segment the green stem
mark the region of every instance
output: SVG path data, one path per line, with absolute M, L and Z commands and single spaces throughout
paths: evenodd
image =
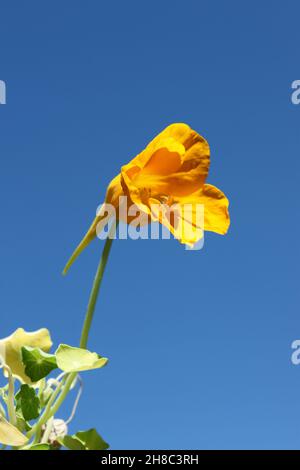
M 27 434 L 27 437 L 30 438 L 34 435 L 35 435 L 34 443 L 38 442 L 42 425 L 45 424 L 52 415 L 51 412 L 51 407 L 60 391 L 63 385 L 64 381 L 64 379 L 62 379 L 60 383 L 57 386 L 50 398 L 44 411 L 39 420 Z
M 53 415 L 47 422 L 45 430 L 43 436 L 41 440 L 41 443 L 47 443 L 53 426 L 53 422 L 54 418 Z
M 108 259 L 114 236 L 116 229 L 116 225 L 114 222 L 106 240 L 102 254 L 96 273 L 90 295 L 81 335 L 80 343 L 80 347 L 85 349 L 87 345 L 89 332 L 91 327 L 96 305 L 103 276 Z M 38 422 L 27 435 L 30 439 L 36 432 L 39 440 L 41 427 L 52 417 L 54 416 L 64 401 L 70 389 L 72 384 L 78 374 L 75 372 L 66 376 L 66 381 L 62 380 L 60 384 L 54 392 L 43 414 Z M 54 404 L 53 403 L 59 392 L 61 392 Z M 63 382 L 64 384 L 62 389 Z
M 74 373 L 70 373 L 67 377 L 67 379 L 63 388 L 57 400 L 51 409 L 48 417 L 47 420 L 51 417 L 55 415 L 60 407 L 64 401 L 71 387 L 73 382 L 76 378 L 77 374 L 75 371 Z
M 8 400 L 7 405 L 9 420 L 12 425 L 16 426 L 17 422 L 15 409 L 14 396 L 14 378 L 12 374 L 11 370 L 8 366 L 4 365 L 3 367 L 6 371 L 8 375 L 8 383 L 9 381 L 8 390 Z
M 80 344 L 81 348 L 87 348 L 88 337 L 92 322 L 96 305 L 103 276 L 108 259 L 113 240 L 114 239 L 109 237 L 112 235 L 112 230 L 106 240 L 102 255 L 100 260 L 94 280 L 89 300 L 85 318 L 81 335 Z M 115 226 L 114 229 L 115 232 Z

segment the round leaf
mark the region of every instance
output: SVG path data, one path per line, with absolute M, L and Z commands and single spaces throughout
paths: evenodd
M 36 382 L 47 376 L 51 371 L 57 368 L 56 357 L 43 351 L 39 348 L 26 347 L 22 347 L 22 360 L 25 367 L 25 372 L 28 377 L 33 381 L 31 382 Z
M 100 368 L 106 365 L 109 360 L 100 356 L 96 353 L 88 351 L 89 350 L 69 346 L 62 343 L 58 348 L 55 354 L 58 367 L 65 372 L 78 372 L 82 371 L 95 369 Z

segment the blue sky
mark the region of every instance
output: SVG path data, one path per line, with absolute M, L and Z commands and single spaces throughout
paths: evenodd
M 113 247 L 88 347 L 110 358 L 107 368 L 86 375 L 84 395 L 71 431 L 95 426 L 114 449 L 181 449 L 300 448 L 300 368 L 291 364 L 291 341 L 300 338 L 299 305 L 299 189 L 300 107 L 291 104 L 291 82 L 300 78 L 298 54 L 300 5 L 297 1 L 276 2 L 200 1 L 102 2 L 92 1 L 12 2 L 1 3 L 0 58 L 0 78 L 7 84 L 7 104 L 0 107 L 0 200 L 1 220 L 0 247 L 0 286 L 1 337 L 8 335 L 20 325 L 28 330 L 49 327 L 55 343 L 77 344 L 89 291 L 102 246 L 96 240 L 74 265 L 67 277 L 60 276 L 65 262 L 93 218 L 97 205 L 102 201 L 107 183 L 156 133 L 172 122 L 186 122 L 208 139 L 212 155 L 209 182 L 221 188 L 229 196 L 232 225 L 227 237 L 207 233 L 203 250 L 188 252 L 177 241 L 116 241 Z

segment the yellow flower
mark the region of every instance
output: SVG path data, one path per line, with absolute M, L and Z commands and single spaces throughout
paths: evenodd
M 0 355 L 5 365 L 9 367 L 13 375 L 19 379 L 20 381 L 28 384 L 32 384 L 30 378 L 25 374 L 24 367 L 22 360 L 21 350 L 23 346 L 26 346 L 39 348 L 46 352 L 50 350 L 52 343 L 49 331 L 45 328 L 32 332 L 27 332 L 22 328 L 18 328 L 12 335 L 0 340 Z
M 159 221 L 169 229 L 180 242 L 187 244 L 193 244 L 203 237 L 203 230 L 212 231 L 223 235 L 227 232 L 230 222 L 228 210 L 228 199 L 218 188 L 205 183 L 209 171 L 210 153 L 209 146 L 206 140 L 186 124 L 179 123 L 170 125 L 154 138 L 142 152 L 126 165 L 121 168 L 121 173 L 112 180 L 108 187 L 105 202 L 113 205 L 117 211 L 117 217 L 120 218 L 119 201 L 120 196 L 127 196 L 129 204 L 133 204 L 143 213 L 147 214 L 149 221 Z M 104 218 L 102 214 L 95 218 L 87 233 L 72 255 L 65 268 L 64 274 L 80 253 L 96 236 L 96 230 L 101 230 L 101 222 Z M 189 207 L 188 215 L 179 215 L 180 221 L 176 220 L 154 209 L 160 204 L 165 204 L 170 207 L 176 206 L 180 208 Z M 201 203 L 204 207 L 204 224 L 197 226 L 196 215 L 196 209 Z M 185 222 L 183 232 L 180 222 Z M 126 222 L 131 221 L 128 216 Z M 187 213 L 182 209 L 182 214 Z

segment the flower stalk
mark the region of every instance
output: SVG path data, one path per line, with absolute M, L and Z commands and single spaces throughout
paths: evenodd
M 91 326 L 98 297 L 104 273 L 109 256 L 113 240 L 114 235 L 116 230 L 116 224 L 117 223 L 113 222 L 111 229 L 106 240 L 105 244 L 99 264 L 97 269 L 92 288 L 89 300 L 85 318 L 81 335 L 80 343 L 80 347 L 86 349 L 87 345 L 89 333 Z
M 8 402 L 7 406 L 9 419 L 10 423 L 15 427 L 17 422 L 14 399 L 15 401 L 14 390 L 14 378 L 12 374 L 11 370 L 7 365 L 3 365 L 3 367 L 7 373 L 8 375 Z
M 100 260 L 97 269 L 90 295 L 82 330 L 80 341 L 80 347 L 86 350 L 90 330 L 101 285 L 103 279 L 103 275 L 107 264 L 116 228 L 116 223 L 114 222 L 106 240 Z M 65 400 L 72 385 L 77 376 L 76 372 L 64 376 L 55 390 L 47 405 L 45 410 L 40 419 L 27 435 L 29 438 L 35 435 L 34 443 L 39 442 L 41 431 L 42 426 L 51 420 L 55 415 Z

